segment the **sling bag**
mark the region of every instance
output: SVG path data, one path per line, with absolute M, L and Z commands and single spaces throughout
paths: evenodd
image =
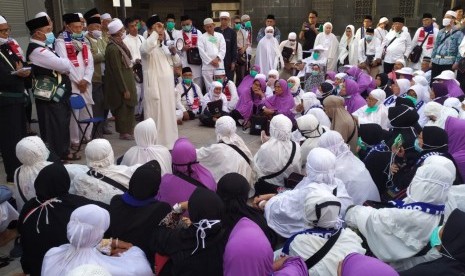
M 117 189 L 118 189 L 124 192 L 125 193 L 129 191 L 126 187 L 114 180 L 99 173 L 95 171 L 89 170 L 86 174 L 95 178 L 103 181 Z

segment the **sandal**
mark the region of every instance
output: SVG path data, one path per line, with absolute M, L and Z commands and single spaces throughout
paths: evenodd
M 63 156 L 62 160 L 67 161 L 74 161 L 81 160 L 82 157 L 75 152 L 74 153 L 70 153 L 64 157 Z

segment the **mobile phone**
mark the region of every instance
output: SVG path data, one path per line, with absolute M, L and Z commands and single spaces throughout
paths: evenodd
M 395 138 L 393 146 L 398 149 L 401 147 L 402 147 L 404 140 L 402 134 L 397 134 L 399 135 Z

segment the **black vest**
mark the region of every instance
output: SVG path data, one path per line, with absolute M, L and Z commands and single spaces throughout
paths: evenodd
M 7 93 L 13 93 L 19 95 L 13 97 L 9 96 L 5 96 L 0 95 L 0 106 L 25 102 L 25 97 L 21 97 L 20 95 L 24 95 L 25 87 L 25 80 L 28 78 L 24 78 L 14 75 L 12 75 L 11 72 L 16 70 L 16 63 L 23 61 L 13 52 L 8 44 L 0 45 L 0 50 L 3 56 L 0 56 L 0 74 L 1 78 L 0 85 L 0 92 Z M 8 60 L 6 62 L 5 58 Z M 13 66 L 14 68 L 10 67 Z

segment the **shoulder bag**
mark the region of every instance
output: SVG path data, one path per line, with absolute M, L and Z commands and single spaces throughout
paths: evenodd
M 419 60 L 421 56 L 423 49 L 422 47 L 425 42 L 427 39 L 429 35 L 429 33 L 428 32 L 424 39 L 420 45 L 416 45 L 412 50 L 409 56 L 410 61 L 414 63 L 417 63 Z

